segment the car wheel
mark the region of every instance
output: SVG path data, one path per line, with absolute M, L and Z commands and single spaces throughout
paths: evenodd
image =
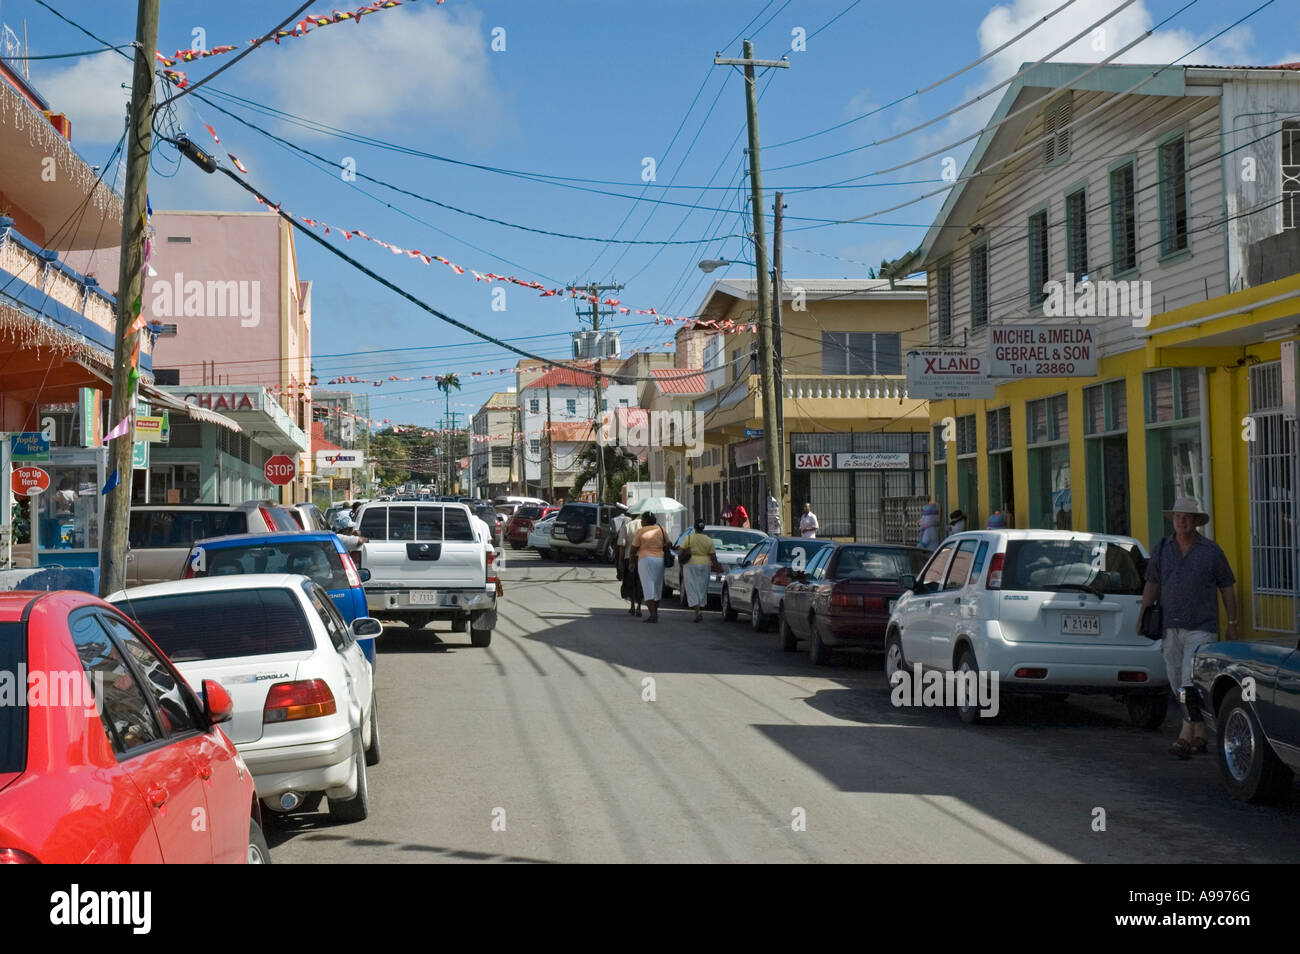
M 751 601 L 751 607 L 750 616 L 752 629 L 756 632 L 764 632 L 768 630 L 771 620 L 769 616 L 763 612 L 758 595 L 754 594 Z
M 903 673 L 905 677 L 908 673 L 908 666 L 901 645 L 901 637 L 896 630 L 892 630 L 887 637 L 884 661 L 884 674 L 886 678 L 887 685 L 892 689 L 895 685 L 896 674 Z
M 964 698 L 965 705 L 959 703 L 957 707 L 958 715 L 962 722 L 968 725 L 991 721 L 996 717 L 983 717 L 977 693 L 973 699 L 968 695 Z M 957 662 L 956 671 L 960 673 L 973 673 L 978 680 L 978 668 L 973 651 L 969 648 L 964 648 Z
M 1220 775 L 1227 790 L 1234 799 L 1245 802 L 1271 802 L 1279 800 L 1289 791 L 1293 778 L 1293 772 L 1282 764 L 1271 747 L 1251 706 L 1243 700 L 1240 688 L 1234 688 L 1224 699 L 1218 711 L 1217 751 Z
M 554 560 L 554 553 L 551 549 L 539 548 L 538 551 L 540 557 L 545 560 Z
M 372 694 L 370 722 L 370 744 L 365 751 L 365 761 L 367 766 L 373 766 L 379 764 L 381 757 L 381 747 L 377 700 Z
M 731 605 L 729 590 L 724 587 L 722 591 L 721 600 L 721 610 L 724 620 L 729 621 L 736 621 L 738 614 L 737 610 Z
M 250 817 L 250 828 L 246 859 L 246 864 L 272 864 L 269 848 L 264 834 L 261 827 L 255 819 Z
M 357 791 L 353 798 L 343 800 L 329 798 L 329 814 L 332 821 L 342 823 L 352 823 L 365 820 L 369 813 L 369 800 L 366 773 L 366 762 L 358 740 L 355 758 L 357 777 Z
M 471 626 L 470 633 L 472 646 L 482 648 L 487 647 L 491 644 L 492 633 L 492 629 L 481 629 Z
M 810 661 L 817 666 L 824 666 L 829 665 L 831 658 L 831 651 L 821 638 L 819 629 L 815 616 L 810 622 Z
M 1169 698 L 1167 694 L 1158 695 L 1129 695 L 1125 700 L 1131 721 L 1138 727 L 1153 730 L 1161 728 L 1165 721 L 1169 703 Z
M 511 540 L 510 543 L 510 549 L 518 550 L 522 548 L 523 544 L 517 541 Z
M 784 610 L 782 610 L 779 619 L 779 640 L 782 651 L 787 652 L 795 652 L 797 649 L 797 637 L 790 626 Z

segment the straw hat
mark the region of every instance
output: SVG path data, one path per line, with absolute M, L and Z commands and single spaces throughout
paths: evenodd
M 1179 513 L 1190 514 L 1195 518 L 1194 526 L 1204 526 L 1210 522 L 1210 515 L 1203 510 L 1200 501 L 1193 497 L 1185 496 L 1176 499 L 1172 507 L 1164 511 L 1165 516 L 1170 517 Z

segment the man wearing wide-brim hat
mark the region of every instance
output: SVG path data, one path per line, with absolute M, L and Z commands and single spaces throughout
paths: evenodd
M 1197 647 L 1218 640 L 1218 596 L 1222 598 L 1227 614 L 1227 640 L 1237 639 L 1237 607 L 1233 575 L 1223 549 L 1197 531 L 1211 519 L 1194 497 L 1179 497 L 1165 514 L 1172 522 L 1175 533 L 1156 544 L 1148 564 L 1142 603 L 1144 609 L 1159 599 L 1163 630 L 1162 648 L 1171 690 L 1184 708 L 1182 730 L 1169 752 L 1182 759 L 1206 750 L 1205 729 L 1192 679 L 1192 662 Z

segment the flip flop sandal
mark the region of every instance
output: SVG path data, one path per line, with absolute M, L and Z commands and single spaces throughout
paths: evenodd
M 1189 758 L 1193 751 L 1192 744 L 1180 738 L 1173 743 L 1168 750 L 1169 754 L 1176 756 L 1180 759 L 1185 760 Z

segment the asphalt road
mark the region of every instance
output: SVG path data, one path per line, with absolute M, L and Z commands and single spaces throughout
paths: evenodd
M 589 563 L 554 564 L 508 550 L 500 619 L 490 648 L 477 650 L 443 624 L 416 633 L 390 624 L 379 644 L 378 685 L 384 761 L 370 770 L 371 816 L 361 824 L 333 825 L 325 813 L 273 817 L 267 827 L 274 862 L 1115 862 L 1292 862 L 1300 834 L 1300 797 L 1281 807 L 1240 806 L 1226 796 L 1209 755 L 1181 763 L 1164 752 L 1178 731 L 1174 710 L 1159 733 L 1132 728 L 1123 706 L 1105 697 L 1073 697 L 1062 705 L 1003 699 L 1004 717 L 995 724 L 963 726 L 951 710 L 894 708 L 878 660 L 839 654 L 831 668 L 813 668 L 805 652 L 781 653 L 775 633 L 754 634 L 745 618 L 725 624 L 715 611 L 700 625 L 670 600 L 656 626 L 631 618 L 618 598 L 612 567 Z

